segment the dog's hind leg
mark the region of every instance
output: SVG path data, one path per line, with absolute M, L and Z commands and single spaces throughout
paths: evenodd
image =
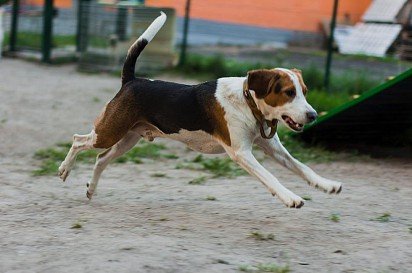
M 94 130 L 92 130 L 92 132 L 88 134 L 84 135 L 82 135 L 74 134 L 73 138 L 73 142 L 71 147 L 63 162 L 61 164 L 58 170 L 58 173 L 60 177 L 63 181 L 65 181 L 69 174 L 75 162 L 76 157 L 79 152 L 93 148 L 96 138 L 96 134 Z
M 293 157 L 289 153 L 284 147 L 280 141 L 278 135 L 276 134 L 273 139 L 268 139 L 258 138 L 255 143 L 262 148 L 266 154 L 270 156 L 276 160 L 282 165 L 300 176 L 307 181 L 310 185 L 323 190 L 329 193 L 339 193 L 342 189 L 342 184 L 338 182 L 321 177 L 310 168 Z
M 137 143 L 141 136 L 137 131 L 130 130 L 123 138 L 110 148 L 104 152 L 98 155 L 96 161 L 94 168 L 93 175 L 91 181 L 87 185 L 88 189 L 86 193 L 87 196 L 90 200 L 96 189 L 101 174 L 110 162 L 114 159 L 122 155 L 131 149 Z

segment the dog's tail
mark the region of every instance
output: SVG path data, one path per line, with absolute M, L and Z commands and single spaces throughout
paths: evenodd
M 132 80 L 135 79 L 135 67 L 136 61 L 138 57 L 145 47 L 153 38 L 165 23 L 167 17 L 164 12 L 159 12 L 162 14 L 156 18 L 146 30 L 134 43 L 129 49 L 123 68 L 122 73 L 122 85 L 123 85 Z

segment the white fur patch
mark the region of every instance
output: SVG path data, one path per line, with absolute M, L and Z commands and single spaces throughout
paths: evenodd
M 140 39 L 145 39 L 149 42 L 152 40 L 157 33 L 162 27 L 166 21 L 167 17 L 165 13 L 161 11 L 161 15 L 156 18 L 146 30 L 139 38 Z

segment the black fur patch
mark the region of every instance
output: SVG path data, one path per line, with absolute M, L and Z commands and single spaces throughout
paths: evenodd
M 136 60 L 148 43 L 147 39 L 142 38 L 144 39 L 139 40 L 136 45 L 130 48 L 130 51 L 126 58 L 125 62 L 123 66 L 122 75 L 122 85 L 134 79 L 135 79 L 135 70 Z
M 213 111 L 211 103 L 216 100 L 215 95 L 217 81 L 206 82 L 198 85 L 187 85 L 156 80 L 152 81 L 144 79 L 137 79 L 123 87 L 125 92 L 132 92 L 138 113 L 139 119 L 143 119 L 158 127 L 163 133 L 170 134 L 177 133 L 182 129 L 192 131 L 203 130 L 211 135 L 215 130 L 213 118 L 211 114 Z

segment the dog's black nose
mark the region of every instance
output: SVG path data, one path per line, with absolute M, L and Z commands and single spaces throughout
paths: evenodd
M 314 122 L 312 121 L 316 120 L 317 116 L 317 113 L 314 111 L 309 111 L 311 112 L 307 112 L 306 115 L 308 122 Z

